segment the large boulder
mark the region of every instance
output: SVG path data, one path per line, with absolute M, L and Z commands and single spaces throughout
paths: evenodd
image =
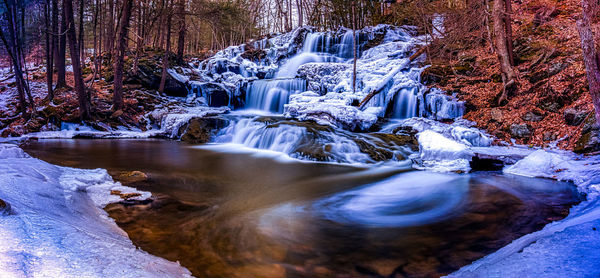
M 527 138 L 531 137 L 532 134 L 530 126 L 526 124 L 512 124 L 510 127 L 510 132 L 513 137 L 520 138 Z
M 158 90 L 160 85 L 162 70 L 158 64 L 148 63 L 140 63 L 138 66 L 138 71 L 135 73 L 129 73 L 125 79 L 125 83 L 130 84 L 139 84 L 147 89 Z M 186 84 L 167 74 L 164 93 L 169 96 L 182 97 L 186 97 L 188 94 L 188 89 Z
M 582 135 L 576 143 L 575 148 L 575 152 L 582 153 L 600 152 L 600 125 L 596 122 L 594 113 L 590 113 L 586 119 L 584 125 L 582 129 Z
M 230 95 L 229 90 L 222 85 L 223 84 L 207 82 L 200 85 L 201 90 L 202 94 L 207 100 L 209 107 L 217 107 L 228 106 L 230 102 Z
M 179 133 L 181 135 L 180 139 L 185 142 L 196 144 L 201 143 L 206 143 L 210 142 L 213 137 L 221 129 L 229 125 L 229 120 L 219 117 L 205 117 L 203 118 L 193 118 L 185 125 L 180 128 Z
M 577 126 L 583 122 L 586 118 L 586 117 L 589 113 L 588 111 L 574 108 L 569 108 L 565 109 L 564 114 L 565 122 L 569 125 L 573 126 Z

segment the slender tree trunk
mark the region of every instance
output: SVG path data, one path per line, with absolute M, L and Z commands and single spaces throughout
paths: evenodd
M 179 28 L 178 41 L 177 58 L 179 61 L 183 61 L 184 52 L 185 44 L 186 26 L 185 19 L 185 0 L 179 0 Z
M 507 101 L 509 94 L 513 93 L 517 88 L 518 86 L 516 82 L 517 75 L 511 63 L 511 58 L 510 49 L 507 42 L 510 40 L 512 41 L 512 37 L 508 37 L 506 23 L 507 22 L 506 17 L 511 17 L 506 12 L 505 0 L 495 0 L 492 15 L 494 26 L 494 30 L 496 46 L 496 50 L 498 57 L 504 86 L 501 94 L 498 99 L 498 105 L 501 105 Z
M 131 14 L 133 0 L 124 0 L 123 6 L 123 10 L 120 18 L 118 35 L 117 42 L 117 48 L 115 60 L 114 71 L 114 83 L 113 106 L 113 110 L 119 110 L 123 108 L 123 78 L 124 56 L 126 51 L 127 41 L 127 36 Z
M 57 69 L 57 81 L 56 88 L 60 88 L 67 87 L 66 78 L 66 33 L 67 25 L 64 10 L 64 6 L 61 12 L 61 18 L 59 36 L 59 45 L 56 57 L 55 65 Z M 68 0 L 62 0 L 63 2 Z
M 162 68 L 161 79 L 160 83 L 159 90 L 160 93 L 164 93 L 165 85 L 166 84 L 167 70 L 169 66 L 169 62 L 168 60 L 170 48 L 171 25 L 171 19 L 170 12 L 167 12 L 166 15 L 167 15 L 166 34 L 166 45 L 164 55 L 162 59 Z M 170 11 L 170 4 L 168 0 L 167 3 L 167 11 Z
M 356 91 L 356 86 L 357 64 L 357 53 L 356 22 L 356 0 L 352 0 L 352 17 L 353 39 L 353 73 L 352 84 L 353 92 L 355 95 Z
M 12 62 L 18 94 L 19 102 L 19 109 L 24 116 L 26 115 L 27 107 L 27 103 L 25 99 L 25 83 L 23 78 L 23 74 L 21 66 L 21 61 L 17 53 L 18 38 L 17 34 L 15 16 L 16 16 L 15 11 L 16 9 L 14 0 L 3 0 L 6 7 L 6 13 L 8 24 L 8 29 L 9 33 L 8 40 L 1 27 L 0 30 L 0 37 Z
M 66 20 L 68 24 L 66 36 L 69 43 L 70 54 L 72 58 L 73 73 L 75 82 L 75 87 L 78 94 L 80 117 L 82 120 L 90 118 L 89 98 L 85 90 L 81 69 L 80 60 L 78 59 L 79 55 L 79 49 L 76 36 L 73 13 L 73 7 L 72 0 L 63 0 L 63 7 Z
M 99 0 L 95 0 L 94 10 L 93 23 L 93 64 L 92 62 L 93 75 L 90 81 L 92 86 L 98 72 L 98 44 L 97 35 L 98 19 L 100 8 Z
M 138 10 L 137 8 L 138 13 L 136 27 L 137 41 L 135 54 L 134 63 L 132 69 L 133 73 L 137 73 L 138 69 L 138 66 L 139 56 L 141 53 L 144 41 L 144 37 L 142 23 L 142 14 L 144 10 L 143 7 L 144 2 L 140 1 L 138 3 Z
M 79 5 L 79 31 L 78 35 L 79 35 L 78 43 L 79 47 L 80 55 L 79 55 L 82 67 L 85 67 L 85 58 L 84 47 L 85 49 L 84 42 L 84 0 L 80 0 Z
M 583 12 L 582 13 L 582 17 L 577 23 L 578 30 L 580 35 L 583 53 L 584 62 L 586 69 L 590 93 L 595 110 L 596 123 L 600 124 L 600 53 L 598 53 L 595 43 L 595 37 L 592 28 L 592 20 L 598 11 L 598 7 L 594 1 L 595 0 L 582 0 L 581 3 Z
M 111 53 L 113 48 L 114 32 L 114 15 L 115 5 L 114 0 L 108 0 L 106 7 L 108 10 L 107 22 L 106 26 L 105 47 L 105 52 L 110 53 Z
M 514 59 L 514 50 L 513 52 L 514 46 L 513 42 L 512 19 L 511 20 L 512 12 L 512 6 L 511 1 L 513 0 L 506 0 L 505 3 L 505 8 L 506 10 L 504 19 L 505 23 L 506 34 L 507 42 L 506 40 L 508 56 L 511 66 L 515 66 Z
M 54 97 L 53 92 L 53 43 L 51 40 L 51 26 L 50 11 L 51 7 L 50 4 L 50 0 L 46 0 L 45 7 L 45 35 L 46 57 L 46 75 L 48 99 L 52 101 Z

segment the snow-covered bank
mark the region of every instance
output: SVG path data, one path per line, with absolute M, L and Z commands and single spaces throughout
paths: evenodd
M 137 191 L 114 182 L 104 169 L 84 170 L 55 166 L 30 157 L 15 145 L 0 144 L 0 198 L 10 205 L 10 212 L 5 215 L 0 215 L 0 277 L 191 277 L 190 272 L 178 264 L 151 255 L 136 248 L 123 231 L 118 228 L 102 209 L 108 203 L 118 201 L 120 196 L 110 195 L 110 190 L 118 190 L 124 193 L 136 192 L 141 194 L 140 198 L 148 198 L 150 193 Z
M 533 177 L 541 177 L 574 182 L 582 193 L 587 194 L 587 200 L 571 209 L 569 216 L 561 221 L 553 222 L 540 231 L 521 237 L 498 251 L 462 268 L 449 276 L 454 277 L 600 277 L 600 156 L 585 157 L 562 151 L 552 151 L 538 150 L 511 166 L 505 168 L 504 173 Z

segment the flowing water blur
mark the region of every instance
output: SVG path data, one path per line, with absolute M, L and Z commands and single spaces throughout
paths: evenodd
M 148 252 L 182 264 L 199 277 L 435 277 L 447 274 L 507 244 L 520 236 L 540 229 L 547 223 L 565 217 L 571 205 L 579 202 L 579 196 L 571 184 L 542 179 L 533 179 L 483 172 L 466 175 L 433 173 L 383 167 L 365 168 L 277 159 L 261 153 L 227 153 L 192 147 L 178 142 L 155 140 L 40 140 L 23 146 L 31 155 L 59 165 L 84 168 L 105 168 L 117 176 L 124 171 L 143 171 L 149 178 L 129 185 L 153 192 L 156 200 L 147 204 L 122 203 L 110 205 L 105 209 L 127 233 L 135 244 Z

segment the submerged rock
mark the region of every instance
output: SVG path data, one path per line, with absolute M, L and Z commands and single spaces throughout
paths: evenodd
M 349 163 L 370 163 L 393 160 L 398 161 L 405 160 L 409 154 L 418 150 L 417 143 L 413 133 L 402 131 L 394 132 L 394 134 L 374 133 L 353 133 L 327 125 L 323 125 L 313 121 L 305 121 L 289 120 L 282 117 L 258 117 L 254 118 L 239 118 L 232 120 L 232 124 L 221 131 L 215 141 L 222 143 L 234 143 L 243 145 L 248 147 L 273 151 L 284 153 L 292 157 L 318 161 Z
M 144 181 L 148 179 L 148 177 L 144 172 L 138 171 L 129 171 L 125 172 L 122 172 L 115 176 L 115 179 L 124 184 L 127 184 L 140 182 Z
M 208 143 L 215 136 L 219 129 L 226 127 L 229 123 L 229 120 L 219 117 L 205 117 L 203 118 L 193 118 L 186 124 L 179 129 L 180 138 L 182 141 L 195 144 L 200 143 Z

